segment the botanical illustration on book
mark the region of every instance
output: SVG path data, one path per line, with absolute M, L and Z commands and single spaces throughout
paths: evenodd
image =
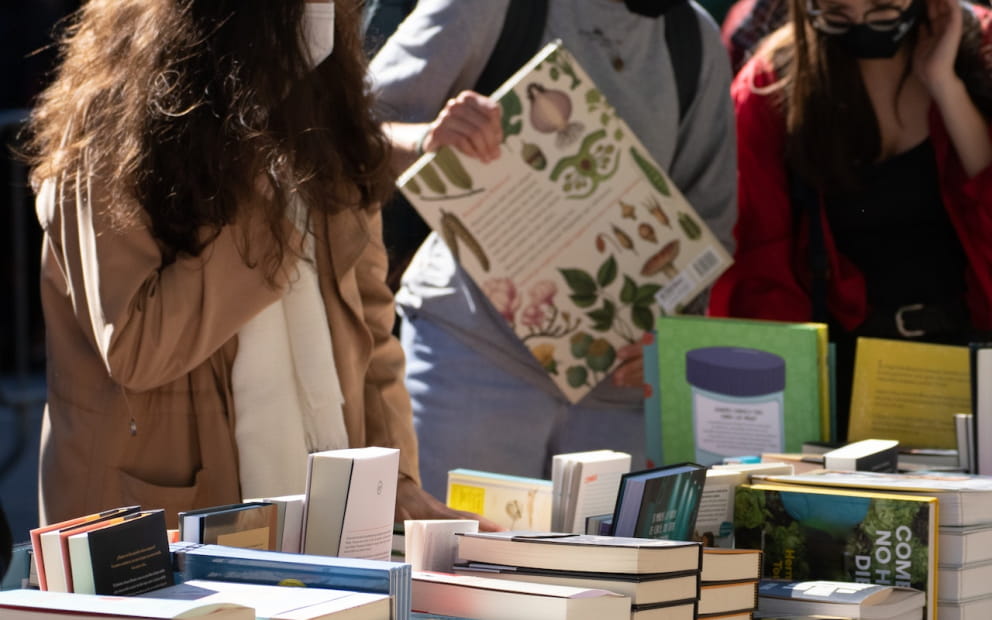
M 499 159 L 486 164 L 445 147 L 420 159 L 397 181 L 402 191 L 431 227 L 439 233 L 456 258 L 570 400 L 577 401 L 617 365 L 616 350 L 651 330 L 659 313 L 677 313 L 728 268 L 732 260 L 679 191 L 576 61 L 559 43 L 549 44 L 492 96 L 501 103 L 504 139 Z

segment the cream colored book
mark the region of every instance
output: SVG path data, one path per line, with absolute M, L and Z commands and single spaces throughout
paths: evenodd
M 392 538 L 399 460 L 399 450 L 391 448 L 368 447 L 318 452 L 309 455 L 303 523 L 302 550 L 304 554 L 322 555 L 390 561 Z
M 479 514 L 508 529 L 525 530 L 551 530 L 552 502 L 552 482 L 544 479 L 508 475 L 462 468 L 449 471 L 446 502 L 449 507 Z
M 675 314 L 707 288 L 733 261 L 668 176 L 574 58 L 559 42 L 548 45 L 492 95 L 501 103 L 504 140 L 499 158 L 486 164 L 446 147 L 420 158 L 397 180 L 401 190 L 429 225 L 438 232 L 457 259 L 570 401 L 576 402 L 618 365 L 616 349 L 639 340 L 660 313 Z

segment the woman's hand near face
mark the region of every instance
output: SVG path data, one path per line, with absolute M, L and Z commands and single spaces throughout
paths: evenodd
M 926 86 L 934 99 L 940 101 L 946 90 L 954 86 L 959 79 L 954 72 L 954 64 L 962 36 L 962 9 L 957 0 L 926 0 L 929 24 L 922 24 L 919 29 L 919 39 L 915 50 L 913 66 L 917 78 Z
M 923 25 L 919 30 L 919 39 L 913 60 L 914 75 L 927 87 L 931 97 L 938 108 L 966 175 L 972 178 L 992 165 L 992 141 L 989 137 L 987 121 L 977 108 L 968 93 L 963 82 L 954 71 L 954 65 L 962 35 L 963 25 L 962 8 L 957 0 L 926 0 L 930 26 Z

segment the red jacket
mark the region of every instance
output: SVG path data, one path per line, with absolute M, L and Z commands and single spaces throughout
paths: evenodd
M 812 316 L 806 228 L 796 237 L 784 163 L 785 121 L 770 95 L 757 93 L 752 85 L 762 87 L 776 79 L 766 61 L 755 57 L 741 71 L 731 85 L 737 120 L 739 211 L 735 234 L 737 241 L 734 265 L 713 285 L 709 308 L 710 315 L 806 322 Z M 935 152 L 942 198 L 969 262 L 966 275 L 967 299 L 974 328 L 992 330 L 992 166 L 967 179 L 936 107 L 932 106 L 929 118 L 931 142 Z M 837 251 L 824 211 L 820 211 L 829 266 L 827 304 L 831 315 L 850 331 L 869 315 L 864 280 L 857 268 Z M 989 41 L 991 12 L 974 7 Z

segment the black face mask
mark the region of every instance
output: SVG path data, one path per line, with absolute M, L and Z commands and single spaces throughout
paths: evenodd
M 624 0 L 624 4 L 630 12 L 647 17 L 656 18 L 663 14 L 674 5 L 688 0 Z
M 901 12 L 896 21 L 896 27 L 890 30 L 884 31 L 875 30 L 863 23 L 852 25 L 847 32 L 837 35 L 827 35 L 836 37 L 839 43 L 853 56 L 860 59 L 871 59 L 890 58 L 894 56 L 904 38 L 917 26 L 921 6 L 919 0 L 914 0 L 911 4 Z

